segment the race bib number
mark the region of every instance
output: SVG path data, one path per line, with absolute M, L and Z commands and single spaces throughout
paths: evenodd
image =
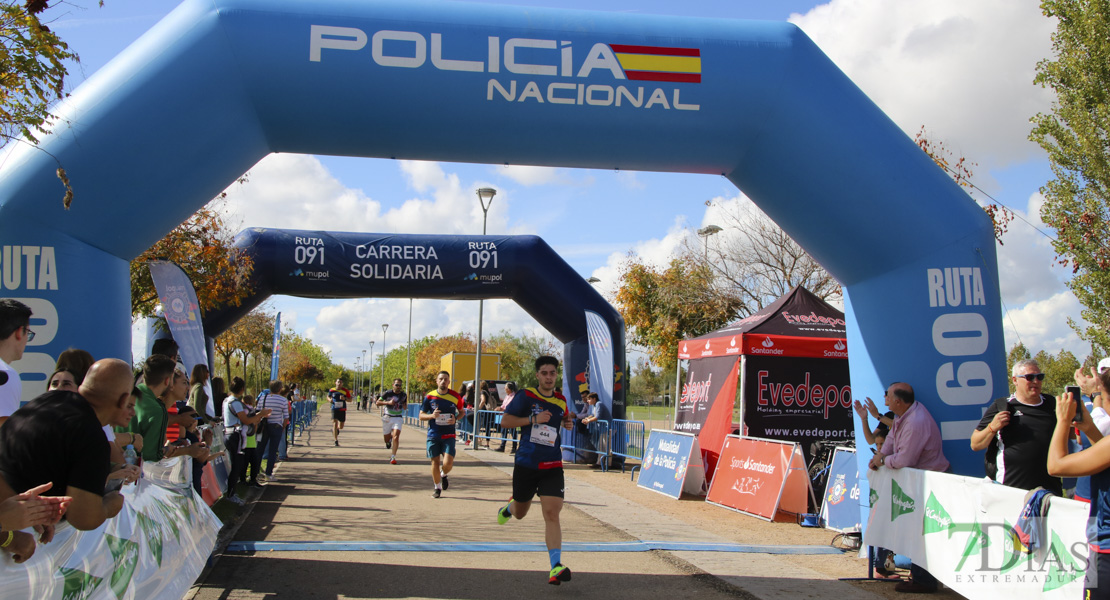
M 557 440 L 558 431 L 555 428 L 544 424 L 532 425 L 530 440 L 531 442 L 547 446 L 554 446 Z
M 436 417 L 436 425 L 448 425 L 452 424 L 454 415 L 450 414 L 444 414 L 442 413 Z

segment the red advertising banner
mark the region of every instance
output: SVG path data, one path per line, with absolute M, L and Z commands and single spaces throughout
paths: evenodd
M 741 437 L 728 435 L 722 447 L 716 473 L 706 498 L 707 502 L 767 520 L 773 520 L 778 512 L 801 514 L 807 512 L 809 497 L 812 493 L 805 464 L 800 451 L 795 443 Z
M 680 345 L 678 355 L 679 359 L 697 359 L 714 357 L 748 355 L 782 357 L 833 358 L 847 359 L 847 339 L 743 333 L 727 337 L 683 341 Z
M 696 435 L 702 451 L 702 456 L 707 481 L 712 479 L 718 458 L 715 449 L 720 448 L 725 438 L 733 429 L 732 418 L 738 373 L 739 357 L 725 357 L 695 361 L 690 363 L 680 402 L 676 406 L 674 431 Z

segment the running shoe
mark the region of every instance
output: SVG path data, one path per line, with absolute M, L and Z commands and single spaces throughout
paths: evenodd
M 432 497 L 435 498 L 440 498 L 441 496 L 441 490 L 437 488 L 435 489 L 434 489 Z
M 560 585 L 562 582 L 571 580 L 571 572 L 569 568 L 559 563 L 549 572 L 549 579 L 548 583 L 554 585 Z
M 499 525 L 503 525 L 509 521 L 512 516 L 508 503 L 507 505 L 498 510 L 497 521 Z
M 449 481 L 447 476 L 445 475 L 441 475 L 442 485 L 443 490 L 447 490 L 449 487 Z
M 395 456 L 392 456 L 390 460 L 390 464 L 394 465 L 398 464 Z
M 334 442 L 334 446 L 336 447 L 340 446 L 339 445 L 337 438 Z
M 385 444 L 385 448 L 387 449 L 391 449 L 391 443 L 390 441 L 386 441 Z

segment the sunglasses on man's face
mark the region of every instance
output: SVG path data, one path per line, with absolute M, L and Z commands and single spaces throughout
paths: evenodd
M 1017 378 L 1023 378 L 1028 382 L 1039 381 L 1043 381 L 1045 377 L 1045 373 L 1037 373 L 1033 374 L 1018 375 Z

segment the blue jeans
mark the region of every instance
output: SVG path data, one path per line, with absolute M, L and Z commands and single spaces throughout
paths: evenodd
M 283 427 L 282 431 L 282 435 L 280 441 L 278 449 L 278 453 L 280 460 L 287 460 L 287 450 L 288 438 L 286 429 Z
M 263 458 L 267 460 L 266 475 L 268 476 L 272 475 L 278 456 L 278 447 L 283 435 L 283 425 L 267 422 L 265 426 L 261 449 Z

